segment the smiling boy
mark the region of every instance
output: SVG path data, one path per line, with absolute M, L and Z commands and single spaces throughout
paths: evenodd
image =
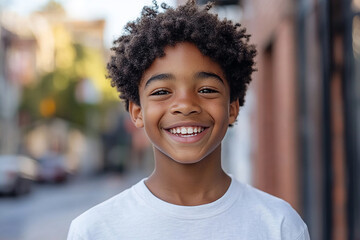
M 189 1 L 184 5 L 174 9 L 164 6 L 165 12 L 159 14 L 157 5 L 144 8 L 140 19 L 127 25 L 127 33 L 114 42 L 114 53 L 108 66 L 109 74 L 113 86 L 117 88 L 136 127 L 144 129 L 154 148 L 155 167 L 152 174 L 129 189 L 87 211 L 73 221 L 67 239 L 244 239 L 248 240 L 273 239 L 309 239 L 307 227 L 296 212 L 284 201 L 241 183 L 224 172 L 221 166 L 221 143 L 227 130 L 236 120 L 240 108 L 244 103 L 245 93 L 254 68 L 255 47 L 248 44 L 249 36 L 245 34 L 245 29 L 227 20 L 220 21 L 217 16 L 209 13 L 210 3 L 200 10 L 193 1 Z

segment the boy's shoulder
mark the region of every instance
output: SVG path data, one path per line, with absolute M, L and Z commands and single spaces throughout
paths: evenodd
M 135 212 L 137 208 L 133 205 L 140 201 L 137 199 L 139 198 L 134 189 L 137 185 L 141 184 L 143 180 L 133 186 L 104 201 L 100 203 L 89 209 L 74 219 L 71 224 L 69 235 L 73 232 L 86 234 L 84 232 L 88 232 L 90 228 L 104 229 L 102 225 L 107 225 L 109 222 L 114 223 L 118 222 L 129 216 L 129 212 Z
M 241 201 L 248 203 L 248 205 L 252 210 L 252 208 L 256 209 L 260 211 L 267 211 L 271 212 L 274 211 L 281 214 L 281 213 L 285 213 L 290 210 L 292 209 L 291 205 L 287 202 L 282 199 L 263 191 L 248 184 L 240 183 L 239 184 L 243 186 L 241 187 L 243 192 L 241 199 Z
M 273 226 L 282 226 L 278 229 L 285 235 L 296 234 L 289 236 L 283 238 L 285 239 L 303 239 L 299 236 L 303 236 L 305 240 L 309 238 L 306 224 L 305 224 L 300 216 L 296 211 L 289 203 L 284 200 L 253 187 L 247 184 L 240 183 L 242 186 L 242 195 L 239 199 L 238 204 L 245 206 L 247 214 L 249 221 L 254 221 L 261 222 L 265 228 Z

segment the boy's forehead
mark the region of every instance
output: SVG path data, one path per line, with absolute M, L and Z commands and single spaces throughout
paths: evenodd
M 159 57 L 155 58 L 151 65 L 144 72 L 141 79 L 142 82 L 152 77 L 152 75 L 157 74 L 186 72 L 190 74 L 196 74 L 200 71 L 204 71 L 206 72 L 210 71 L 219 76 L 225 80 L 225 75 L 220 65 L 209 57 L 204 55 L 195 44 L 187 42 L 181 42 L 173 46 L 169 45 L 164 48 L 164 56 Z

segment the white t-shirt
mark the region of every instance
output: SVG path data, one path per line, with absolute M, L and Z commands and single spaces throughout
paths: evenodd
M 218 239 L 269 240 L 281 239 L 290 240 L 306 240 L 310 239 L 307 227 L 300 217 L 290 205 L 284 201 L 240 182 L 232 178 L 230 186 L 226 193 L 220 198 L 212 203 L 196 206 L 183 206 L 171 204 L 160 199 L 153 195 L 146 186 L 143 180 L 121 193 L 87 211 L 72 221 L 67 240 L 114 240 L 135 239 L 140 240 L 179 239 L 183 240 L 194 239 Z

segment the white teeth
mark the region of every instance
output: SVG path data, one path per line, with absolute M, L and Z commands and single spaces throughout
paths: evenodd
M 187 129 L 184 127 L 182 127 L 181 130 L 181 134 L 187 134 Z
M 169 129 L 170 133 L 180 135 L 178 134 L 185 135 L 194 136 L 198 134 L 199 133 L 200 133 L 205 129 L 202 127 L 177 127 L 175 128 Z

